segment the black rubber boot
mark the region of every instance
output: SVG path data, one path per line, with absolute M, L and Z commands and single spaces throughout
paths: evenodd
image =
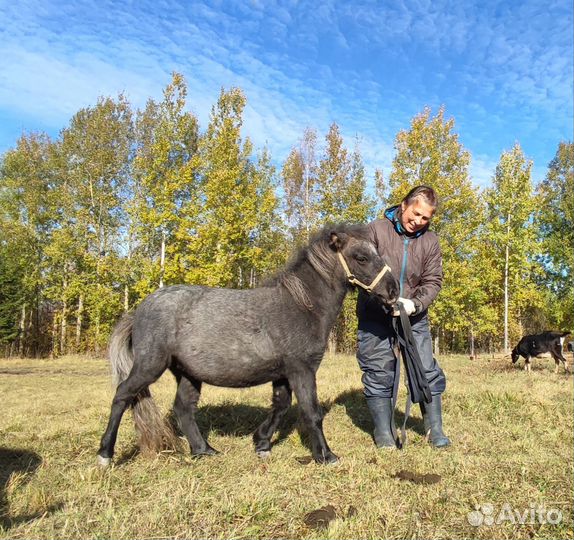
M 397 448 L 397 444 L 392 431 L 393 411 L 392 398 L 368 398 L 367 404 L 374 422 L 374 440 L 377 447 L 382 448 Z
M 449 446 L 451 443 L 447 436 L 444 434 L 442 426 L 442 417 L 441 394 L 433 395 L 431 403 L 427 403 L 421 402 L 420 404 L 424 422 L 425 432 L 428 436 L 431 445 L 438 448 Z

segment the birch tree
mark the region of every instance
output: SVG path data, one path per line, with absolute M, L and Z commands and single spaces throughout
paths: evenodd
M 188 226 L 192 227 L 196 206 L 188 204 L 196 197 L 197 187 L 196 171 L 198 163 L 198 122 L 193 114 L 185 110 L 187 93 L 187 86 L 182 75 L 174 73 L 170 84 L 165 88 L 162 101 L 158 103 L 150 99 L 143 112 L 139 114 L 136 123 L 136 148 L 133 163 L 133 204 L 129 207 L 130 223 L 130 255 L 135 254 L 131 264 L 140 267 L 134 286 L 140 298 L 167 284 L 181 281 L 185 273 L 180 261 L 176 235 L 177 230 Z M 181 220 L 186 220 L 190 225 L 182 225 Z M 186 213 L 181 212 L 185 206 Z
M 47 135 L 38 133 L 21 136 L 16 146 L 4 154 L 0 168 L 0 241 L 4 255 L 10 259 L 3 264 L 4 272 L 16 272 L 16 276 L 4 274 L 5 295 L 17 284 L 20 290 L 16 298 L 11 295 L 6 299 L 18 311 L 9 316 L 4 305 L 4 316 L 8 321 L 18 319 L 18 354 L 35 356 L 43 353 L 49 345 L 46 341 L 45 323 L 41 311 L 45 292 L 44 273 L 46 269 L 45 248 L 49 243 L 57 222 L 56 202 L 61 180 L 54 167 L 54 143 Z
M 79 344 L 84 318 L 89 319 L 88 347 L 97 350 L 104 345 L 121 308 L 121 290 L 117 285 L 121 278 L 118 274 L 117 258 L 121 250 L 121 229 L 123 221 L 123 194 L 127 184 L 132 136 L 132 114 L 129 102 L 121 94 L 117 99 L 100 98 L 95 106 L 82 109 L 75 114 L 68 127 L 62 130 L 58 168 L 64 180 L 60 193 L 60 227 L 48 251 L 51 259 L 52 297 L 61 304 L 61 350 L 66 353 L 68 337 L 68 319 L 73 316 L 75 324 L 74 344 Z
M 498 294 L 495 298 L 500 311 L 504 332 L 502 346 L 508 354 L 510 338 L 514 341 L 523 334 L 521 318 L 525 308 L 542 302 L 540 292 L 535 285 L 535 276 L 540 267 L 535 262 L 538 251 L 533 216 L 537 203 L 533 190 L 531 175 L 532 162 L 526 159 L 518 142 L 510 151 L 503 152 L 496 168 L 492 188 L 485 193 L 488 209 L 484 240 L 490 247 L 490 262 L 497 271 Z
M 442 252 L 444 277 L 442 290 L 429 311 L 435 340 L 435 352 L 440 351 L 439 336 L 449 333 L 452 340 L 463 339 L 473 335 L 477 317 L 477 302 L 470 293 L 475 290 L 477 282 L 473 272 L 473 238 L 479 225 L 482 221 L 483 209 L 477 189 L 472 184 L 469 173 L 470 153 L 462 146 L 455 131 L 454 119 L 445 119 L 444 107 L 432 118 L 430 108 L 425 108 L 423 112 L 414 117 L 409 128 L 398 133 L 395 142 L 395 155 L 389 180 L 389 205 L 399 203 L 413 186 L 423 184 L 432 186 L 437 192 L 440 202 L 431 227 L 438 234 Z
M 536 223 L 539 227 L 539 232 L 542 242 L 541 262 L 545 270 L 544 277 L 540 284 L 549 291 L 549 297 L 547 302 L 548 322 L 557 328 L 570 329 L 574 328 L 574 297 L 572 293 L 572 277 L 574 273 L 574 210 L 574 144 L 570 142 L 561 142 L 558 146 L 556 154 L 550 164 L 545 178 L 538 190 L 540 200 Z
M 281 174 L 282 186 L 284 193 L 284 211 L 286 219 L 287 230 L 292 246 L 308 243 L 311 233 L 316 227 L 319 221 L 317 210 L 317 132 L 313 129 L 307 128 L 297 146 L 292 149 L 283 166 Z
M 325 138 L 325 146 L 318 163 L 316 187 L 316 213 L 321 224 L 345 222 L 354 223 L 366 223 L 373 215 L 374 201 L 366 192 L 366 181 L 363 163 L 357 144 L 352 152 L 347 149 L 337 124 L 333 122 Z M 357 323 L 355 311 L 356 295 L 351 294 L 346 297 L 340 314 L 331 335 L 330 343 L 332 349 L 348 352 L 354 351 L 356 341 Z
M 242 137 L 243 112 L 246 105 L 246 99 L 241 89 L 233 88 L 227 91 L 222 89 L 216 105 L 212 108 L 209 124 L 199 143 L 199 194 L 198 199 L 201 209 L 192 234 L 186 237 L 187 261 L 186 282 L 215 286 L 248 287 L 254 284 L 253 272 L 259 273 L 261 258 L 261 250 L 268 238 L 276 205 L 273 181 L 273 169 L 265 151 L 256 162 L 252 159 L 253 147 L 251 141 Z

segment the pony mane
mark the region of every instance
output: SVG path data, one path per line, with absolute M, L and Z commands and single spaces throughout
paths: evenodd
M 291 259 L 286 268 L 265 282 L 264 286 L 282 285 L 301 308 L 311 311 L 315 308 L 310 298 L 307 285 L 297 276 L 297 270 L 307 261 L 327 284 L 332 287 L 333 281 L 333 267 L 336 260 L 335 253 L 329 244 L 331 231 L 343 232 L 352 236 L 368 239 L 366 228 L 362 225 L 338 224 L 336 225 L 327 225 L 312 236 L 308 244 L 300 248 Z

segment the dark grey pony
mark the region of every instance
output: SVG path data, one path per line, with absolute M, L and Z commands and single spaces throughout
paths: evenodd
M 98 452 L 98 461 L 103 466 L 110 464 L 122 415 L 129 406 L 133 406 L 136 428 L 157 447 L 163 434 L 158 421 L 161 417 L 152 402 L 148 387 L 168 369 L 175 375 L 178 385 L 173 410 L 183 433 L 187 437 L 193 456 L 217 453 L 200 434 L 195 418 L 202 383 L 225 387 L 247 387 L 269 382 L 273 384 L 272 411 L 254 433 L 255 450 L 260 457 L 270 454 L 272 436 L 290 405 L 294 390 L 309 436 L 314 459 L 321 463 L 332 463 L 338 459 L 328 446 L 322 428 L 322 415 L 316 393 L 316 372 L 323 357 L 330 331 L 340 310 L 347 291 L 354 286 L 361 286 L 389 306 L 398 298 L 398 283 L 368 237 L 365 226 L 342 225 L 324 229 L 305 246 L 283 271 L 263 286 L 247 290 L 224 289 L 180 285 L 163 288 L 147 296 L 132 314 L 125 315 L 114 330 L 110 345 L 110 360 L 118 387 L 112 404 L 110 418 Z

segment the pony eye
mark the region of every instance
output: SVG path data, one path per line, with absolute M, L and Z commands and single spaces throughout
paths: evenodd
M 363 255 L 358 254 L 360 255 L 355 255 L 355 260 L 360 263 L 364 263 L 367 262 L 368 258 Z

